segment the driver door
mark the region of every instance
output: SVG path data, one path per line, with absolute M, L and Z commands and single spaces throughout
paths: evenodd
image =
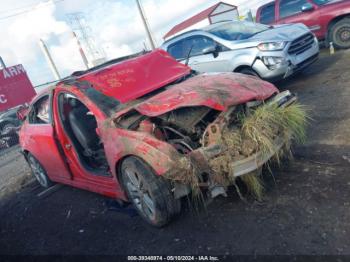
M 288 0 L 280 0 L 278 12 L 279 16 L 279 24 L 283 24 L 302 23 L 306 25 L 313 33 L 317 34 L 322 29 L 321 24 L 319 19 L 319 11 L 317 8 L 317 6 L 310 1 L 306 0 L 296 0 L 292 1 Z M 302 10 L 302 6 L 305 4 L 312 4 L 314 7 L 314 9 L 304 12 Z
M 86 102 L 78 93 L 71 92 L 72 88 L 69 92 L 58 89 L 55 93 L 54 101 L 55 121 L 57 128 L 57 133 L 65 154 L 68 160 L 68 163 L 73 175 L 72 185 L 112 197 L 116 197 L 117 191 L 117 182 L 114 176 L 111 174 L 107 160 L 101 164 L 97 159 L 97 157 L 105 157 L 104 147 L 98 135 L 98 131 L 97 120 L 103 118 L 103 114 L 90 103 Z M 93 142 L 98 148 L 91 148 L 91 152 L 87 152 L 86 149 L 77 135 L 76 127 L 82 129 L 77 133 L 86 137 L 86 134 L 93 133 L 95 138 Z M 73 123 L 71 115 L 73 111 L 81 113 L 80 117 L 75 118 Z M 83 123 L 80 125 L 72 125 L 75 123 Z M 85 102 L 90 106 L 86 106 Z M 90 125 L 94 122 L 94 126 Z M 96 158 L 92 157 L 96 155 Z

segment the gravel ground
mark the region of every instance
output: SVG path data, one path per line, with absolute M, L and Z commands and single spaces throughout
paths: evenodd
M 41 190 L 35 183 L 31 183 L 2 202 L 0 209 L 0 254 L 137 254 L 144 255 L 167 254 L 203 254 L 294 255 L 323 255 L 350 254 L 350 177 L 348 172 L 350 165 L 350 52 L 342 52 L 332 56 L 323 54 L 318 62 L 300 76 L 277 84 L 280 89 L 289 89 L 298 94 L 300 101 L 310 108 L 313 119 L 308 131 L 308 144 L 295 148 L 295 159 L 279 168 L 273 168 L 274 178 L 265 171 L 267 195 L 261 204 L 250 199 L 247 204 L 240 200 L 233 190 L 227 198 L 217 198 L 202 212 L 198 214 L 186 208 L 178 219 L 165 228 L 159 229 L 152 228 L 144 224 L 131 208 L 119 209 L 110 200 L 89 192 L 68 187 L 64 187 L 45 198 L 36 197 Z M 12 177 L 25 168 L 19 158 L 4 166 L 0 158 L 1 176 L 5 173 Z
M 28 182 L 32 180 L 32 178 L 30 175 L 30 171 L 24 160 L 23 156 L 19 152 L 19 147 L 17 146 L 12 147 L 12 148 L 0 151 L 0 198 L 7 196 L 11 193 L 16 192 L 24 186 Z

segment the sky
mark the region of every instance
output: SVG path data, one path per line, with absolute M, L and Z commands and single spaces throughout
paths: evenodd
M 39 40 L 43 39 L 47 45 L 62 78 L 78 70 L 83 70 L 84 66 L 76 41 L 72 36 L 72 28 L 68 18 L 73 13 L 81 13 L 85 18 L 84 22 L 88 27 L 89 33 L 93 38 L 97 50 L 96 57 L 102 56 L 111 59 L 143 50 L 145 45 L 149 47 L 142 21 L 138 13 L 135 0 L 0 0 L 0 31 L 2 38 L 0 42 L 0 55 L 8 66 L 23 64 L 33 85 L 38 85 L 54 80 L 54 76 L 51 71 L 39 46 Z M 149 23 L 152 33 L 157 45 L 162 45 L 162 36 L 174 26 L 184 20 L 218 2 L 217 0 L 140 0 Z M 240 15 L 244 15 L 250 8 L 255 14 L 256 8 L 269 0 L 226 0 L 225 2 L 238 6 Z

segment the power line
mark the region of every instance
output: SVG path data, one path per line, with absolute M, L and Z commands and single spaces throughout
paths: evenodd
M 43 2 L 47 2 L 50 0 L 45 0 L 47 1 L 42 1 L 26 5 L 19 7 L 17 7 L 1 11 L 0 10 L 0 14 L 4 13 L 8 13 L 14 11 L 22 9 L 26 9 L 34 7 Z
M 82 45 L 86 48 L 87 54 L 89 54 L 90 58 L 92 59 L 91 64 L 93 64 L 99 59 L 104 59 L 105 55 L 103 49 L 98 46 L 93 35 L 91 27 L 86 23 L 86 21 L 85 14 L 81 12 L 77 12 L 73 13 L 67 14 L 68 21 L 70 25 L 73 32 L 76 32 L 75 36 L 79 36 L 79 38 L 81 41 Z
M 52 81 L 41 84 L 34 86 L 34 88 L 35 88 L 47 85 L 59 82 L 59 80 L 54 80 L 56 81 Z
M 18 16 L 23 15 L 27 13 L 31 12 L 37 9 L 42 8 L 51 4 L 56 4 L 56 3 L 64 1 L 65 0 L 55 0 L 51 2 L 47 1 L 45 5 L 38 5 L 36 6 L 23 11 L 22 11 L 12 14 L 5 16 L 0 17 L 0 20 L 3 20 Z

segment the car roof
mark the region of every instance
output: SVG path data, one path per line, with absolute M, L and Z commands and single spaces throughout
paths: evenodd
M 235 23 L 243 23 L 243 21 L 227 20 L 223 21 L 217 22 L 201 28 L 199 29 L 195 29 L 187 31 L 175 36 L 170 38 L 163 42 L 162 46 L 165 46 L 170 43 L 177 40 L 177 39 L 181 39 L 185 37 L 184 36 L 190 35 L 197 32 L 198 33 L 210 33 L 209 31 L 217 27 L 219 27 L 226 24 Z
M 98 70 L 105 68 L 105 67 L 113 65 L 130 59 L 138 57 L 150 52 L 145 50 L 140 52 L 125 56 L 113 59 L 101 64 L 83 71 L 76 71 L 71 74 L 72 75 L 66 78 L 67 79 L 74 77 L 81 76 L 85 74 L 91 73 Z
M 153 51 L 125 57 L 113 60 L 94 68 L 84 71 L 74 73 L 70 76 L 58 83 L 57 85 L 63 84 L 76 86 L 85 89 L 93 88 L 107 96 L 112 97 L 123 103 L 131 101 L 167 85 L 184 76 L 189 74 L 192 70 L 187 66 L 179 63 L 162 49 L 157 49 Z
M 204 31 L 209 31 L 213 29 L 221 26 L 226 24 L 237 23 L 242 23 L 242 21 L 237 21 L 230 20 L 226 21 L 223 21 L 211 24 L 201 29 Z
M 173 41 L 174 40 L 178 38 L 181 38 L 182 36 L 196 32 L 203 32 L 203 30 L 201 29 L 192 29 L 194 30 L 190 30 L 174 36 L 168 39 L 161 44 L 164 45 L 168 43 Z

